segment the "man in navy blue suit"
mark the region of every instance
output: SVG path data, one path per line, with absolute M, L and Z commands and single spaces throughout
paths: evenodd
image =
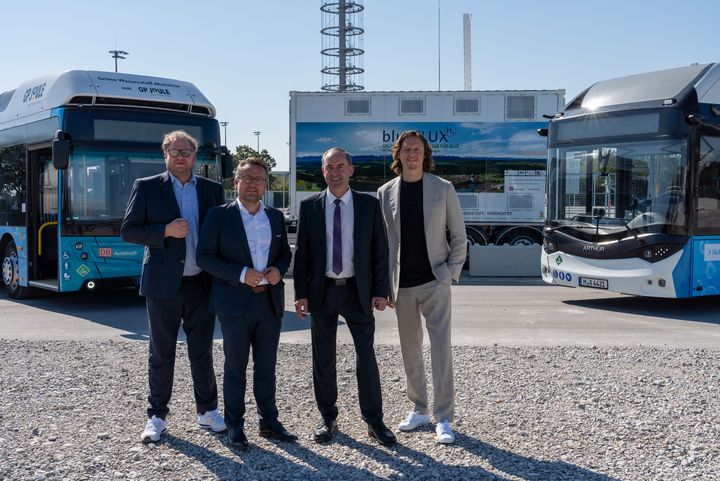
M 299 318 L 312 313 L 311 329 L 313 361 L 313 377 L 316 402 L 322 418 L 313 432 L 315 442 L 323 443 L 331 440 L 337 430 L 338 398 L 336 363 L 336 341 L 338 316 L 343 316 L 352 336 L 356 353 L 356 372 L 359 402 L 363 420 L 367 423 L 369 435 L 383 445 L 392 447 L 396 442 L 396 437 L 383 421 L 381 384 L 374 348 L 375 320 L 373 314 L 374 309 L 381 311 L 386 308 L 388 289 L 388 246 L 379 202 L 375 197 L 349 189 L 349 181 L 354 172 L 351 155 L 341 147 L 334 147 L 323 153 L 321 169 L 328 188 L 301 201 L 294 269 L 295 307 Z
M 136 180 L 133 186 L 121 230 L 121 236 L 125 241 L 145 245 L 140 292 L 146 299 L 150 331 L 149 354 L 149 397 L 148 420 L 141 436 L 142 442 L 157 442 L 167 428 L 166 418 L 172 391 L 177 337 L 181 322 L 186 336 L 199 426 L 221 433 L 227 428 L 217 409 L 218 399 L 212 355 L 215 316 L 209 310 L 209 279 L 197 264 L 195 256 L 199 229 L 207 211 L 224 201 L 222 184 L 193 174 L 193 169 L 198 146 L 198 141 L 184 131 L 173 131 L 164 136 L 162 147 L 167 171 L 161 174 Z
M 201 268 L 213 276 L 210 299 L 212 307 L 219 317 L 223 333 L 225 358 L 224 371 L 224 390 L 225 412 L 230 446 L 245 451 L 249 446 L 244 430 L 246 376 L 250 347 L 253 353 L 253 389 L 258 413 L 260 417 L 259 435 L 287 442 L 295 442 L 298 437 L 287 431 L 278 419 L 276 403 L 276 376 L 275 372 L 282 317 L 284 310 L 284 285 L 282 278 L 290 266 L 291 254 L 282 213 L 277 209 L 264 205 L 262 199 L 268 180 L 268 166 L 261 157 L 252 157 L 239 161 L 234 180 L 238 195 L 237 200 L 210 210 L 202 227 L 197 249 L 197 261 Z

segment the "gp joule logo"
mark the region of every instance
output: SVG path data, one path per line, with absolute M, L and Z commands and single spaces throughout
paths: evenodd
M 146 93 L 164 95 L 171 95 L 169 89 L 161 88 L 159 88 L 139 86 L 138 89 L 139 92 Z
M 586 245 L 584 246 L 583 247 L 583 251 L 586 252 L 600 253 L 605 251 L 605 247 L 603 246 L 590 245 Z
M 43 96 L 46 85 L 46 82 L 41 84 L 37 85 L 27 89 L 24 94 L 23 99 L 23 103 L 34 101 L 39 99 Z

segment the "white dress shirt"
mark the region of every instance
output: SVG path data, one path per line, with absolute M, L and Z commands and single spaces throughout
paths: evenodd
M 333 273 L 333 235 L 335 206 L 334 202 L 337 198 L 327 189 L 326 194 L 325 214 L 326 220 L 326 250 L 327 254 L 326 265 L 326 276 L 333 278 L 346 278 L 355 276 L 353 259 L 354 241 L 354 217 L 352 193 L 350 189 L 340 198 L 341 220 L 342 254 L 342 263 L 343 269 L 339 275 Z
M 252 267 L 257 271 L 262 272 L 267 268 L 270 246 L 272 239 L 272 233 L 269 219 L 265 210 L 264 204 L 260 200 L 260 206 L 258 211 L 253 215 L 249 213 L 238 197 L 237 202 L 241 215 L 253 263 Z M 245 277 L 248 267 L 244 267 L 240 275 L 240 283 L 244 283 Z M 270 284 L 267 279 L 263 279 L 258 285 Z

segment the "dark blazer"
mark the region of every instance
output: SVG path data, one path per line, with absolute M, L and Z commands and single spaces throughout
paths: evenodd
M 358 297 L 364 311 L 371 314 L 371 297 L 388 297 L 388 248 L 379 201 L 373 196 L 352 190 L 354 221 L 354 245 L 353 260 Z M 327 255 L 325 206 L 326 190 L 302 200 L 300 207 L 297 241 L 293 274 L 296 299 L 307 298 L 310 312 L 319 307 L 323 299 Z
M 249 287 L 239 281 L 243 267 L 253 267 L 252 257 L 237 200 L 227 204 L 213 208 L 209 211 L 203 224 L 198 242 L 196 259 L 199 266 L 213 276 L 210 297 L 211 306 L 218 316 L 233 316 L 254 296 Z M 278 209 L 265 206 L 266 212 L 270 222 L 272 237 L 268 258 L 267 267 L 276 267 L 283 277 L 289 268 L 292 255 L 288 242 L 283 215 Z M 269 286 L 276 316 L 282 317 L 284 310 L 284 283 L 282 279 L 277 285 Z
M 165 225 L 181 217 L 179 208 L 168 172 L 136 180 L 131 191 L 125 216 L 121 228 L 121 236 L 126 242 L 145 245 L 140 288 L 140 294 L 148 297 L 167 300 L 172 299 L 178 294 L 181 284 L 186 252 L 186 243 L 184 238 L 164 237 Z M 208 209 L 224 202 L 223 186 L 219 183 L 196 175 L 197 182 L 196 187 L 198 199 L 199 221 L 201 226 Z

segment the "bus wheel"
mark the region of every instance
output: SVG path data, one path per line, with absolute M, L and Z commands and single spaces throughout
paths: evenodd
M 17 299 L 21 299 L 29 297 L 30 293 L 30 289 L 19 285 L 19 264 L 16 246 L 13 240 L 6 245 L 2 263 L 2 279 L 10 297 Z

